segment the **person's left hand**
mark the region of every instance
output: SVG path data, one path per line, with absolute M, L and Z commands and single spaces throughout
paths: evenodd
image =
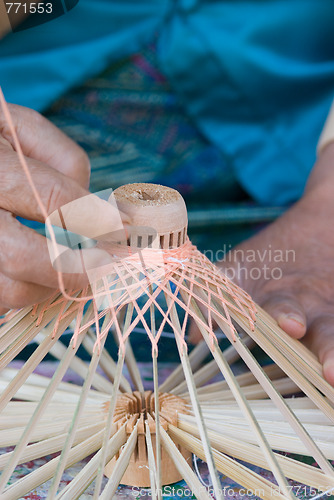
M 300 339 L 317 355 L 323 366 L 324 377 L 334 386 L 334 233 L 332 225 L 334 214 L 334 142 L 326 147 L 320 156 L 310 176 L 304 196 L 281 217 L 257 234 L 239 245 L 226 256 L 225 260 L 217 265 L 238 285 L 245 289 L 257 303 L 265 309 L 290 336 Z M 200 338 L 198 329 L 191 324 L 189 340 L 196 343 Z

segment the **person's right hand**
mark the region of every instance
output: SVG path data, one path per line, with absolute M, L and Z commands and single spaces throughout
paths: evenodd
M 14 148 L 13 140 L 4 116 L 0 109 L 0 315 L 12 308 L 18 308 L 38 302 L 51 295 L 58 286 L 57 274 L 52 267 L 45 238 L 19 222 L 15 216 L 20 216 L 27 219 L 44 222 L 43 216 L 38 206 Z M 16 105 L 9 105 L 10 110 L 22 149 L 25 156 L 36 187 L 49 214 L 71 201 L 86 195 L 89 182 L 90 168 L 88 157 L 82 149 L 46 119 L 35 111 Z M 75 288 L 79 276 L 68 274 L 64 276 L 66 288 Z

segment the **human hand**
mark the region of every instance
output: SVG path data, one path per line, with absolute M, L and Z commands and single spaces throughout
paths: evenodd
M 332 229 L 332 218 L 334 214 L 334 198 L 333 194 L 334 178 L 334 143 L 330 143 L 324 150 L 319 157 L 312 171 L 302 198 L 281 217 L 254 236 L 239 245 L 228 254 L 224 260 L 218 264 L 222 271 L 250 294 L 255 301 L 274 317 L 279 326 L 291 336 L 302 340 L 318 357 L 323 366 L 324 377 L 334 386 L 334 233 Z M 192 324 L 190 331 L 190 339 L 193 343 L 199 340 L 199 330 Z
M 5 313 L 8 309 L 21 307 L 35 303 L 51 295 L 58 286 L 57 274 L 52 267 L 45 238 L 19 222 L 15 216 L 20 216 L 27 219 L 44 222 L 44 218 L 35 199 L 19 161 L 8 125 L 0 110 L 0 315 Z M 88 157 L 82 149 L 46 119 L 33 110 L 15 105 L 9 105 L 10 110 L 22 149 L 27 161 L 34 183 L 49 214 L 69 202 L 88 194 L 90 167 Z M 83 277 L 68 273 L 64 278 L 67 288 L 74 288 Z

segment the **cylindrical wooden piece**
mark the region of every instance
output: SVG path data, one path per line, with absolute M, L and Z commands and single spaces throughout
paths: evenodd
M 140 248 L 160 248 L 165 249 L 172 248 L 176 248 L 182 245 L 185 241 L 187 233 L 187 211 L 185 203 L 181 195 L 175 189 L 155 184 L 135 183 L 122 186 L 115 190 L 114 195 L 119 209 L 129 217 L 131 221 L 128 231 L 129 232 L 128 245 Z
M 126 431 L 129 436 L 138 420 L 138 439 L 137 444 L 128 466 L 122 478 L 121 483 L 131 486 L 140 487 L 150 487 L 150 482 L 148 460 L 148 454 L 145 436 L 145 421 L 149 425 L 151 436 L 154 456 L 156 453 L 156 427 L 154 412 L 154 394 L 150 391 L 145 391 L 144 395 L 136 391 L 132 393 L 124 393 L 118 397 L 114 415 L 114 421 L 120 427 L 126 422 Z M 178 413 L 187 413 L 187 404 L 181 397 L 168 393 L 161 393 L 159 396 L 159 404 L 160 424 L 168 433 L 168 424 L 171 423 L 177 427 L 177 417 Z M 170 456 L 162 446 L 161 449 L 161 481 L 162 485 L 171 484 L 183 479 Z M 111 476 L 119 456 L 118 453 L 105 467 L 105 475 L 109 477 Z M 179 450 L 190 465 L 191 463 L 192 454 L 184 447 L 178 446 Z M 106 412 L 108 408 L 106 405 Z

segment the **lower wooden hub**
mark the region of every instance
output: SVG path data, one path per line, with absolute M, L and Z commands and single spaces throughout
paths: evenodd
M 145 391 L 144 394 L 137 392 L 123 394 L 118 397 L 114 415 L 114 421 L 120 428 L 126 421 L 126 430 L 128 435 L 130 435 L 134 426 L 138 421 L 138 439 L 137 444 L 127 469 L 123 476 L 121 483 L 129 486 L 144 487 L 150 487 L 150 483 L 147 450 L 145 435 L 145 423 L 148 423 L 150 430 L 154 455 L 156 457 L 156 426 L 154 410 L 155 404 L 153 391 Z M 168 424 L 177 425 L 177 413 L 187 413 L 187 403 L 181 398 L 172 394 L 166 393 L 159 393 L 159 406 L 160 424 L 168 433 Z M 161 481 L 162 485 L 171 484 L 184 478 L 178 471 L 169 455 L 161 445 Z M 119 455 L 118 453 L 106 466 L 104 472 L 107 477 L 111 476 Z M 179 450 L 190 465 L 191 463 L 191 453 L 183 447 L 178 446 Z

